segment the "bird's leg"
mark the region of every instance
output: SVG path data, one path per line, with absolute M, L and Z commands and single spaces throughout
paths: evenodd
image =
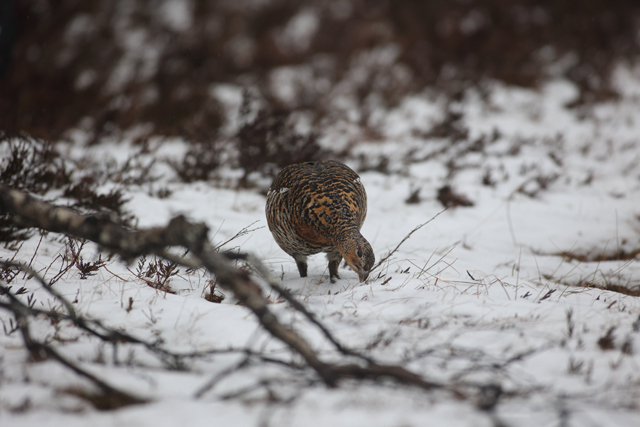
M 295 255 L 294 258 L 296 262 L 298 270 L 299 270 L 300 277 L 307 277 L 307 257 L 303 255 Z
M 331 252 L 327 253 L 327 258 L 329 262 L 328 264 L 330 277 L 330 282 L 335 284 L 336 279 L 340 279 L 338 272 L 338 268 L 341 261 L 342 257 L 338 251 L 334 251 L 336 252 Z

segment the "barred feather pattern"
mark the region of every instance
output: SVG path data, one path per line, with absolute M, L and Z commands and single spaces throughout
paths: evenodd
M 268 225 L 276 242 L 284 251 L 295 259 L 301 276 L 306 276 L 306 256 L 326 252 L 329 260 L 330 277 L 333 282 L 338 277 L 337 266 L 343 257 L 351 268 L 358 273 L 361 281 L 365 279 L 375 259 L 371 246 L 359 232 L 367 215 L 367 197 L 365 189 L 357 173 L 344 164 L 336 161 L 319 161 L 291 165 L 281 170 L 272 184 L 267 196 L 266 213 Z

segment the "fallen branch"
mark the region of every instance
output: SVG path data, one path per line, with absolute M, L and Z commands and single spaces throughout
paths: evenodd
M 261 288 L 247 274 L 233 267 L 229 256 L 220 253 L 209 243 L 207 226 L 203 224 L 192 224 L 181 216 L 172 219 L 167 226 L 135 231 L 129 230 L 107 218 L 80 215 L 69 208 L 54 206 L 36 199 L 24 193 L 0 185 L 0 213 L 10 213 L 16 222 L 50 231 L 59 232 L 93 241 L 108 251 L 118 254 L 129 261 L 140 255 L 155 254 L 173 262 L 193 268 L 203 267 L 216 276 L 221 287 L 232 292 L 239 302 L 255 314 L 263 328 L 301 356 L 329 387 L 335 387 L 339 380 L 346 378 L 376 380 L 385 377 L 403 384 L 409 384 L 424 389 L 443 388 L 443 385 L 426 381 L 422 377 L 399 366 L 380 364 L 341 345 L 319 321 L 297 300 L 273 280 L 268 280 L 274 289 L 312 322 L 321 329 L 325 336 L 345 355 L 355 356 L 364 361 L 366 366 L 355 364 L 336 365 L 323 362 L 305 339 L 296 332 L 282 325 L 268 307 L 269 301 L 262 295 Z M 189 258 L 169 254 L 167 247 L 181 246 L 189 250 Z M 427 222 L 417 227 L 386 257 L 376 267 L 390 257 L 411 234 L 436 218 L 439 214 Z M 80 326 L 87 327 L 86 323 L 75 315 L 71 306 L 67 304 L 70 317 Z M 254 257 L 251 261 L 267 277 L 266 271 Z M 205 386 L 198 391 L 199 397 L 209 388 Z
M 301 355 L 329 386 L 335 386 L 337 378 L 319 358 L 307 342 L 294 331 L 282 325 L 268 308 L 268 300 L 262 295 L 260 287 L 250 279 L 248 275 L 235 269 L 226 257 L 215 250 L 208 241 L 208 228 L 205 224 L 191 224 L 182 216 L 174 217 L 167 226 L 137 231 L 131 231 L 107 218 L 81 215 L 66 207 L 54 206 L 36 199 L 24 193 L 4 186 L 0 186 L 0 213 L 11 213 L 22 225 L 35 226 L 50 231 L 59 232 L 93 241 L 105 249 L 118 254 L 127 260 L 150 253 L 162 256 L 166 253 L 165 248 L 173 246 L 183 246 L 206 268 L 216 276 L 221 287 L 233 292 L 240 303 L 252 311 L 266 330 Z
M 108 384 L 104 381 L 68 360 L 48 344 L 34 340 L 30 332 L 28 316 L 34 314 L 34 309 L 29 307 L 23 303 L 11 293 L 9 288 L 4 286 L 0 285 L 0 291 L 9 299 L 8 303 L 0 302 L 0 308 L 4 308 L 12 312 L 16 318 L 17 324 L 22 336 L 24 344 L 32 359 L 37 361 L 46 359 L 48 357 L 56 360 L 79 375 L 89 380 L 101 390 L 102 394 L 99 398 L 102 403 L 103 408 L 113 409 L 128 405 L 142 403 L 146 402 L 146 400 L 115 388 Z M 94 395 L 94 402 L 98 397 Z
M 287 301 L 293 308 L 301 313 L 311 322 L 318 327 L 328 340 L 344 355 L 357 357 L 369 363 L 374 364 L 373 360 L 366 356 L 356 352 L 343 346 L 315 316 L 286 289 L 282 288 L 273 276 L 269 272 L 261 261 L 251 254 L 236 254 L 236 258 L 246 259 L 281 297 Z

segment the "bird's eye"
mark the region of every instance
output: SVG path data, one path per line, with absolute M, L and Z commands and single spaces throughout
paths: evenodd
M 362 257 L 363 255 L 363 253 L 360 247 L 358 247 L 357 251 L 357 255 L 358 257 Z

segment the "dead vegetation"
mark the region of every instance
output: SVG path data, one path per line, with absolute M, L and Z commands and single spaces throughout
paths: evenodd
M 47 2 L 29 0 L 16 3 L 17 27 L 21 28 L 10 69 L 0 83 L 0 129 L 5 138 L 27 134 L 46 142 L 63 140 L 72 129 L 81 129 L 90 144 L 134 130 L 133 141 L 144 147 L 150 136 L 179 137 L 190 143 L 185 156 L 168 161 L 183 182 L 214 180 L 221 165 L 240 167 L 244 173 L 239 185 L 247 186 L 253 172 L 269 176 L 288 163 L 350 156 L 349 149 L 331 153 L 318 144 L 326 125 L 342 121 L 352 122 L 366 135 L 380 134 L 371 120 L 373 110 L 395 107 L 404 96 L 429 90 L 450 100 L 442 120 L 419 134 L 430 148 L 417 156 L 409 155 L 405 162 L 421 162 L 446 153 L 450 161 L 465 153 L 481 153 L 501 136 L 496 132 L 471 139 L 462 113 L 454 107 L 471 87 L 482 96 L 487 78 L 532 88 L 552 77 L 564 76 L 581 89 L 576 105 L 604 100 L 614 96 L 610 73 L 619 61 L 631 61 L 640 50 L 636 37 L 640 7 L 631 0 L 617 2 L 615 8 L 603 0 L 588 0 L 577 10 L 570 0 L 544 4 L 530 0 L 519 0 L 506 5 L 498 0 L 463 2 L 437 1 L 343 2 L 341 7 L 319 0 L 299 4 L 277 0 L 253 8 L 231 2 L 184 1 L 190 25 L 171 24 L 154 3 L 99 0 L 86 5 L 73 0 L 59 1 L 54 8 Z M 81 208 L 118 212 L 123 200 L 117 189 L 108 194 L 92 195 L 94 181 L 104 178 L 87 173 L 64 191 Z M 239 112 L 239 126 L 229 135 L 220 134 L 229 114 L 210 88 L 228 82 L 251 92 L 260 105 L 252 109 L 246 98 Z M 48 173 L 35 192 L 66 185 L 65 169 L 52 168 L 45 170 L 22 169 L 32 175 Z M 522 188 L 522 193 L 534 198 L 558 178 L 552 174 L 541 174 Z M 390 171 L 389 159 L 381 158 L 374 162 L 364 158 L 360 170 Z M 27 152 L 13 154 L 7 170 L 15 182 L 24 181 L 15 170 Z M 297 18 L 311 21 L 309 33 L 291 34 Z M 482 181 L 489 187 L 497 183 L 489 167 Z M 141 172 L 137 177 L 125 175 L 121 183 L 149 180 Z M 443 197 L 445 205 L 465 205 L 464 199 Z M 56 155 L 52 142 L 37 155 Z M 346 117 L 343 100 L 349 100 L 354 117 Z M 463 165 L 451 161 L 451 179 Z M 125 36 L 135 32 L 139 36 L 134 42 Z M 130 170 L 142 170 L 146 165 L 130 165 Z M 313 131 L 299 130 L 302 121 Z M 65 108 L 59 108 L 60 99 L 65 99 Z
M 475 204 L 465 196 L 458 193 L 453 190 L 450 185 L 446 185 L 438 189 L 437 200 L 446 208 L 458 207 L 459 206 L 465 207 L 469 207 Z
M 605 290 L 614 292 L 625 295 L 636 297 L 640 297 L 640 285 L 636 286 L 632 286 L 607 282 L 600 283 L 596 282 L 588 282 L 584 282 L 575 284 L 573 283 L 569 283 L 570 286 L 574 286 L 586 288 L 592 288 Z
M 563 295 L 567 292 L 581 293 L 580 289 L 594 289 L 608 291 L 625 296 L 640 297 L 640 283 L 638 279 L 638 256 L 639 252 L 630 245 L 628 239 L 621 239 L 617 248 L 608 249 L 608 244 L 603 248 L 582 249 L 577 245 L 569 250 L 556 252 L 532 251 L 533 257 L 551 257 L 558 262 L 552 269 L 549 265 L 542 269 L 536 260 L 535 262 L 539 278 L 533 281 L 543 288 L 536 298 L 538 302 L 548 300 L 554 296 Z M 513 271 L 517 272 L 516 281 L 519 276 L 519 262 L 520 254 Z M 521 298 L 527 298 L 534 295 L 528 290 Z M 607 308 L 609 309 L 619 302 L 615 299 Z M 474 281 L 478 281 L 468 270 L 467 274 Z M 500 283 L 504 288 L 504 283 L 500 280 L 496 280 L 492 283 Z M 555 285 L 561 285 L 561 293 Z
M 249 95 L 246 91 L 240 113 L 240 118 L 243 123 L 237 133 L 236 137 L 238 141 L 238 164 L 245 172 L 241 182 L 245 185 L 249 174 L 258 171 L 274 178 L 277 171 L 287 165 L 309 161 L 319 160 L 327 156 L 326 150 L 322 150 L 317 141 L 317 135 L 313 132 L 306 135 L 297 132 L 291 119 L 292 111 L 284 109 L 273 110 L 262 108 L 253 114 L 255 118 L 251 118 L 250 101 Z
M 173 275 L 178 264 L 191 268 L 203 267 L 216 276 L 219 285 L 231 293 L 255 315 L 263 328 L 301 357 L 327 386 L 336 387 L 346 379 L 377 381 L 382 378 L 428 391 L 457 387 L 430 381 L 398 365 L 380 363 L 341 344 L 321 322 L 286 290 L 280 287 L 259 260 L 247 254 L 220 253 L 209 243 L 207 226 L 200 224 L 191 224 L 182 217 L 176 217 L 167 226 L 130 232 L 112 221 L 80 215 L 67 208 L 55 206 L 3 186 L 0 190 L 0 208 L 44 229 L 91 240 L 127 260 L 150 254 L 162 257 L 165 261 L 156 262 L 145 269 L 145 261 L 139 262 L 139 272 L 150 277 L 156 275 L 166 279 L 161 284 L 166 287 L 166 282 Z M 158 356 L 181 366 L 182 357 L 159 346 L 102 326 L 99 322 L 77 316 L 72 305 L 36 272 L 23 264 L 4 263 L 9 267 L 23 270 L 36 277 L 45 290 L 59 302 L 65 311 L 35 309 L 32 304 L 26 305 L 3 284 L 0 288 L 9 301 L 0 303 L 0 307 L 11 312 L 15 316 L 18 327 L 26 347 L 35 362 L 51 358 L 88 380 L 101 391 L 98 396 L 75 393 L 103 409 L 112 409 L 127 405 L 145 402 L 145 399 L 115 388 L 62 355 L 51 344 L 33 339 L 29 327 L 31 317 L 42 315 L 54 320 L 64 319 L 71 321 L 73 325 L 103 340 L 116 343 L 120 341 L 141 345 Z M 246 259 L 280 296 L 318 328 L 343 356 L 356 359 L 360 364 L 350 360 L 337 363 L 324 362 L 301 335 L 280 322 L 270 309 L 269 304 L 260 287 L 247 273 L 233 267 L 230 261 L 235 259 Z M 180 246 L 188 250 L 188 256 L 175 256 L 166 250 L 174 246 Z M 198 390 L 194 395 L 199 398 L 214 385 L 214 380 Z M 67 261 L 67 266 L 77 265 L 78 249 L 71 251 L 76 260 Z
M 261 390 L 280 400 L 277 384 L 292 384 L 304 377 L 303 388 L 318 384 L 339 388 L 349 381 L 370 381 L 383 386 L 391 384 L 463 399 L 482 411 L 494 411 L 503 401 L 527 395 L 527 391 L 506 389 L 502 384 L 466 379 L 475 372 L 503 372 L 509 366 L 548 349 L 547 344 L 511 354 L 500 360 L 481 349 L 470 349 L 448 344 L 431 345 L 405 352 L 401 365 L 377 362 L 376 352 L 393 347 L 401 333 L 397 330 L 382 331 L 363 347 L 356 349 L 343 342 L 299 299 L 281 285 L 257 259 L 234 250 L 221 253 L 221 247 L 252 230 L 253 223 L 216 247 L 209 244 L 206 227 L 177 218 L 165 227 L 130 231 L 108 219 L 83 216 L 64 208 L 51 206 L 30 198 L 22 202 L 11 201 L 11 197 L 25 197 L 5 187 L 0 208 L 11 212 L 34 203 L 37 208 L 27 210 L 32 216 L 22 214 L 23 220 L 82 237 L 92 236 L 108 250 L 130 260 L 138 256 L 134 275 L 147 285 L 162 293 L 176 293 L 172 283 L 180 270 L 206 269 L 215 276 L 208 280 L 203 290 L 205 300 L 218 303 L 226 297 L 221 290 L 235 297 L 256 316 L 262 327 L 286 344 L 296 357 L 274 356 L 244 348 L 211 348 L 194 352 L 168 351 L 160 335 L 150 339 L 141 339 L 120 328 L 110 328 L 87 315 L 82 316 L 75 313 L 73 303 L 57 293 L 55 282 L 75 268 L 84 279 L 101 269 L 109 273 L 102 256 L 88 263 L 81 254 L 86 240 L 66 239 L 67 249 L 60 263 L 60 271 L 46 280 L 27 266 L 10 262 L 3 264 L 0 307 L 12 313 L 15 318 L 3 325 L 6 335 L 20 334 L 34 364 L 44 360 L 54 360 L 86 380 L 91 387 L 69 387 L 59 391 L 82 399 L 98 410 L 109 410 L 150 401 L 149 397 L 131 392 L 96 370 L 88 370 L 84 361 L 65 355 L 63 331 L 80 330 L 112 349 L 116 363 L 128 366 L 135 362 L 115 351 L 139 348 L 159 361 L 163 369 L 191 371 L 193 362 L 215 363 L 215 355 L 241 354 L 239 361 L 211 376 L 191 394 L 196 400 L 212 392 L 223 379 L 257 366 L 281 369 L 277 379 L 260 379 L 224 396 L 224 400 L 241 398 Z M 336 351 L 330 362 L 310 348 L 303 337 L 275 316 L 273 296 L 264 296 L 264 286 L 258 286 L 257 277 L 262 277 L 277 297 L 277 304 L 285 303 L 320 332 Z M 442 363 L 455 360 L 468 366 L 448 379 L 434 381 L 405 368 L 404 364 L 426 359 Z M 11 280 L 22 270 L 32 275 L 57 302 L 46 309 L 40 308 L 31 289 L 11 287 Z M 633 354 L 633 342 L 630 338 L 618 339 L 613 328 L 595 343 L 604 351 L 618 350 L 627 356 Z M 419 313 L 399 321 L 400 328 L 415 328 L 428 332 L 439 328 L 434 319 Z M 569 360 L 568 373 L 589 379 L 591 368 L 583 359 L 576 357 Z M 30 325 L 40 324 L 44 319 L 54 329 L 53 340 L 40 340 L 30 332 Z M 417 226 L 376 264 L 374 270 L 389 262 L 406 240 L 440 214 L 428 222 Z M 568 339 L 578 340 L 574 321 L 568 315 Z M 180 255 L 168 251 L 169 246 L 184 246 L 190 250 Z M 557 295 L 555 289 L 551 289 L 536 302 L 550 301 Z M 138 302 L 131 298 L 121 306 L 130 312 Z M 428 275 L 429 261 L 412 276 Z M 387 274 L 382 268 L 370 280 L 383 280 Z M 474 289 L 484 282 L 470 275 Z M 410 277 L 409 267 L 396 272 Z M 149 311 L 149 323 L 155 324 L 153 313 Z M 475 327 L 481 332 L 486 325 L 469 326 L 464 328 Z M 48 222 L 52 218 L 59 218 L 64 223 Z M 73 224 L 67 229 L 63 224 Z
M 0 159 L 0 184 L 37 194 L 45 194 L 53 190 L 59 190 L 64 198 L 69 200 L 68 205 L 76 209 L 113 216 L 126 223 L 132 220 L 131 216 L 122 209 L 126 200 L 121 190 L 116 187 L 105 194 L 97 190 L 107 176 L 112 179 L 117 175 L 123 182 L 132 183 L 123 177 L 137 168 L 137 173 L 145 174 L 143 167 L 141 172 L 139 163 L 128 163 L 116 173 L 109 175 L 88 166 L 86 170 L 76 167 L 70 167 L 69 162 L 60 155 L 53 144 L 43 140 L 21 135 L 11 137 L 0 131 L 0 150 L 8 154 Z M 27 238 L 33 234 L 28 227 L 11 220 L 5 212 L 0 217 L 0 239 L 6 246 Z
M 626 249 L 620 248 L 608 250 L 606 245 L 604 249 L 579 250 L 575 248 L 571 250 L 547 254 L 536 251 L 533 253 L 538 256 L 554 256 L 561 259 L 560 266 L 567 265 L 567 272 L 561 274 L 556 272 L 543 275 L 546 280 L 574 288 L 588 288 L 605 290 L 634 297 L 640 297 L 640 284 L 634 278 L 634 273 L 626 274 L 626 270 L 630 268 L 632 263 L 636 263 L 640 251 L 636 249 Z M 578 274 L 574 271 L 579 267 L 583 273 Z
M 286 101 L 288 108 L 310 110 L 317 119 L 331 116 L 333 94 L 327 93 L 329 87 L 351 87 L 365 121 L 374 96 L 384 105 L 393 106 L 404 94 L 433 86 L 455 98 L 469 87 L 478 85 L 487 78 L 532 88 L 550 76 L 550 69 L 576 83 L 581 93 L 575 105 L 603 100 L 615 95 L 610 82 L 613 64 L 620 60 L 632 60 L 638 53 L 637 33 L 640 8 L 633 0 L 622 0 L 613 5 L 603 0 L 587 0 L 578 8 L 569 0 L 544 4 L 531 0 L 517 0 L 506 5 L 499 0 L 465 2 L 404 0 L 391 2 L 343 2 L 341 6 L 317 0 L 300 4 L 280 0 L 261 3 L 260 7 L 246 7 L 241 3 L 191 1 L 186 4 L 191 21 L 187 26 L 167 21 L 155 3 L 115 1 L 101 0 L 88 3 L 66 0 L 55 4 L 31 0 L 16 3 L 18 35 L 12 61 L 0 86 L 0 128 L 11 134 L 22 132 L 48 140 L 57 140 L 70 129 L 79 126 L 91 133 L 93 141 L 143 123 L 152 124 L 151 134 L 182 137 L 191 141 L 205 142 L 215 140 L 223 121 L 221 107 L 207 92 L 213 83 L 246 82 L 259 89 L 270 110 L 278 111 L 284 102 L 271 83 L 272 72 L 283 66 L 296 67 L 310 78 L 298 82 L 297 95 Z M 294 20 L 302 16 L 313 21 L 316 29 L 299 35 L 291 33 Z M 136 42 L 124 40 L 129 31 L 137 31 L 140 37 Z M 388 52 L 384 60 L 371 60 L 371 52 Z M 63 98 L 66 108 L 58 108 Z
M 153 256 L 148 260 L 146 255 L 142 255 L 138 260 L 135 271 L 128 270 L 136 277 L 149 286 L 157 290 L 167 293 L 175 294 L 176 292 L 170 287 L 170 282 L 173 277 L 179 274 L 180 270 L 178 264 Z
M 175 29 L 158 17 L 153 6 L 136 1 L 130 27 L 144 30 L 144 43 L 158 43 L 157 68 L 143 73 L 146 58 L 129 55 L 113 23 L 124 2 L 97 1 L 85 4 L 66 0 L 57 5 L 27 0 L 17 6 L 23 29 L 10 74 L 0 82 L 0 122 L 2 155 L 0 185 L 48 196 L 53 189 L 67 199 L 63 202 L 102 225 L 130 226 L 134 222 L 125 210 L 125 188 L 153 183 L 153 162 L 146 159 L 148 135 L 179 136 L 189 143 L 185 157 L 168 161 L 182 182 L 214 180 L 222 164 L 242 169 L 241 185 L 252 186 L 250 175 L 269 176 L 286 164 L 350 154 L 329 152 L 318 143 L 326 121 L 344 119 L 331 102 L 340 97 L 357 99 L 358 125 L 375 133 L 368 122 L 373 108 L 394 106 L 403 95 L 428 88 L 445 93 L 452 100 L 441 120 L 419 135 L 430 148 L 404 160 L 410 163 L 442 158 L 449 174 L 435 196 L 446 207 L 474 205 L 452 182 L 458 173 L 480 166 L 465 164 L 466 155 L 484 155 L 494 142 L 504 140 L 498 129 L 472 139 L 463 114 L 452 107 L 470 86 L 482 91 L 483 78 L 492 78 L 533 88 L 548 76 L 548 65 L 558 61 L 569 64 L 558 72 L 578 84 L 581 93 L 574 106 L 615 97 L 608 80 L 615 60 L 631 58 L 636 51 L 638 5 L 626 0 L 615 5 L 597 0 L 588 0 L 578 10 L 568 0 L 544 5 L 528 0 L 519 0 L 506 7 L 501 1 L 451 2 L 352 2 L 348 13 L 336 13 L 324 1 L 305 4 L 318 16 L 320 28 L 305 48 L 283 44 L 278 36 L 304 6 L 280 0 L 250 11 L 216 2 L 193 1 L 194 23 L 187 29 Z M 496 384 L 431 381 L 399 366 L 379 364 L 367 351 L 392 345 L 395 332 L 380 333 L 360 353 L 342 344 L 302 303 L 275 282 L 270 284 L 276 297 L 261 297 L 253 282 L 260 272 L 240 251 L 220 252 L 220 245 L 212 249 L 236 270 L 224 270 L 246 285 L 240 297 L 262 322 L 269 319 L 269 304 L 286 302 L 320 330 L 343 357 L 339 363 L 324 362 L 276 325 L 265 326 L 299 352 L 292 361 L 242 349 L 212 349 L 206 354 L 180 354 L 167 351 L 160 342 L 145 341 L 73 313 L 71 301 L 56 296 L 59 308 L 38 311 L 32 291 L 12 284 L 26 266 L 6 262 L 0 270 L 2 306 L 16 316 L 4 326 L 5 335 L 20 334 L 33 360 L 53 359 L 90 381 L 96 390 L 70 388 L 61 391 L 83 398 L 99 409 L 112 409 L 147 400 L 116 389 L 55 349 L 59 341 L 41 342 L 31 336 L 27 326 L 43 319 L 83 330 L 112 347 L 141 346 L 158 357 L 167 369 L 189 369 L 188 361 L 230 351 L 246 355 L 228 374 L 259 364 L 271 364 L 311 378 L 309 384 L 339 385 L 344 380 L 389 382 L 431 390 L 443 390 L 460 399 L 469 399 L 482 411 L 492 411 L 502 399 L 514 397 Z M 58 140 L 76 126 L 89 133 L 91 144 L 143 124 L 150 124 L 135 141 L 141 151 L 122 165 L 96 168 L 93 163 L 69 165 L 49 140 Z M 140 256 L 132 270 L 140 283 L 163 293 L 175 294 L 179 274 L 195 269 L 192 255 L 183 259 L 152 246 L 149 255 Z M 48 289 L 71 273 L 86 279 L 107 270 L 107 257 L 88 258 L 82 254 L 86 239 L 64 238 L 64 249 L 40 281 Z M 240 125 L 232 135 L 221 135 L 223 108 L 209 95 L 212 84 L 229 82 L 257 90 L 258 106 L 252 109 L 247 95 L 239 112 Z M 525 164 L 517 173 L 525 181 L 515 192 L 532 198 L 541 197 L 562 176 Z M 11 214 L 0 215 L 0 241 L 17 252 L 22 241 L 38 232 L 29 221 L 16 222 Z M 271 82 L 275 71 L 284 66 L 310 78 L 297 83 L 293 100 L 283 100 Z M 636 260 L 638 249 L 595 255 L 564 252 L 554 255 L 580 263 L 597 263 Z M 630 287 L 611 275 L 595 276 L 578 284 L 640 297 L 640 287 Z M 216 277 L 206 277 L 202 297 L 217 304 L 237 293 Z M 603 351 L 617 350 L 633 355 L 632 341 L 616 334 L 612 326 L 596 343 Z M 480 178 L 486 187 L 497 188 L 508 173 L 497 165 L 485 165 Z M 361 158 L 361 171 L 393 172 L 389 157 Z M 451 351 L 448 356 L 473 362 L 470 369 L 482 370 L 487 355 Z M 248 395 L 256 389 L 265 390 L 271 400 L 279 397 L 267 379 L 226 398 Z M 111 91 L 113 71 L 124 65 L 136 71 Z M 427 317 L 410 317 L 400 323 L 403 327 L 433 328 Z M 515 155 L 524 147 L 541 141 L 513 140 L 503 156 Z M 569 371 L 586 376 L 589 368 L 583 360 L 570 360 Z M 225 375 L 220 374 L 193 394 L 198 398 L 210 391 Z M 419 187 L 411 190 L 405 203 L 417 204 L 426 197 Z M 550 288 L 535 298 L 537 302 L 549 302 L 561 292 Z M 375 266 L 379 269 L 422 224 L 413 230 Z M 562 167 L 562 151 L 551 147 L 548 159 L 558 167 Z M 298 127 L 302 111 L 316 132 L 304 132 Z M 393 58 L 388 62 L 366 62 L 382 52 Z M 130 312 L 139 302 L 131 298 L 121 303 Z M 378 270 L 376 279 L 386 284 L 392 279 Z M 103 182 L 116 183 L 106 192 L 98 190 Z M 172 194 L 168 187 L 157 190 L 158 197 Z M 71 31 L 79 31 L 83 37 L 64 38 Z M 125 250 L 125 258 L 144 253 Z M 426 267 L 416 266 L 420 274 L 428 275 Z M 515 362 L 534 352 L 512 357 Z M 469 272 L 474 287 L 481 284 Z M 409 276 L 409 267 L 396 271 Z M 68 108 L 58 108 L 63 98 Z
M 610 261 L 622 261 L 635 260 L 640 254 L 640 249 L 627 250 L 622 249 L 608 251 L 606 250 L 593 250 L 585 253 L 581 253 L 575 250 L 571 251 L 565 251 L 559 252 L 553 255 L 559 256 L 571 261 L 576 261 L 584 263 L 594 263 Z
M 0 131 L 0 146 L 4 153 L 0 166 L 0 183 L 17 189 L 21 189 L 36 194 L 44 194 L 52 189 L 58 189 L 71 183 L 71 173 L 55 149 L 54 144 L 46 141 L 19 135 L 11 137 Z
M 223 148 L 221 144 L 214 142 L 192 142 L 189 146 L 187 151 L 181 160 L 170 159 L 168 162 L 183 182 L 188 183 L 199 181 L 208 181 L 214 177 L 217 169 L 221 164 L 221 160 L 224 155 Z

